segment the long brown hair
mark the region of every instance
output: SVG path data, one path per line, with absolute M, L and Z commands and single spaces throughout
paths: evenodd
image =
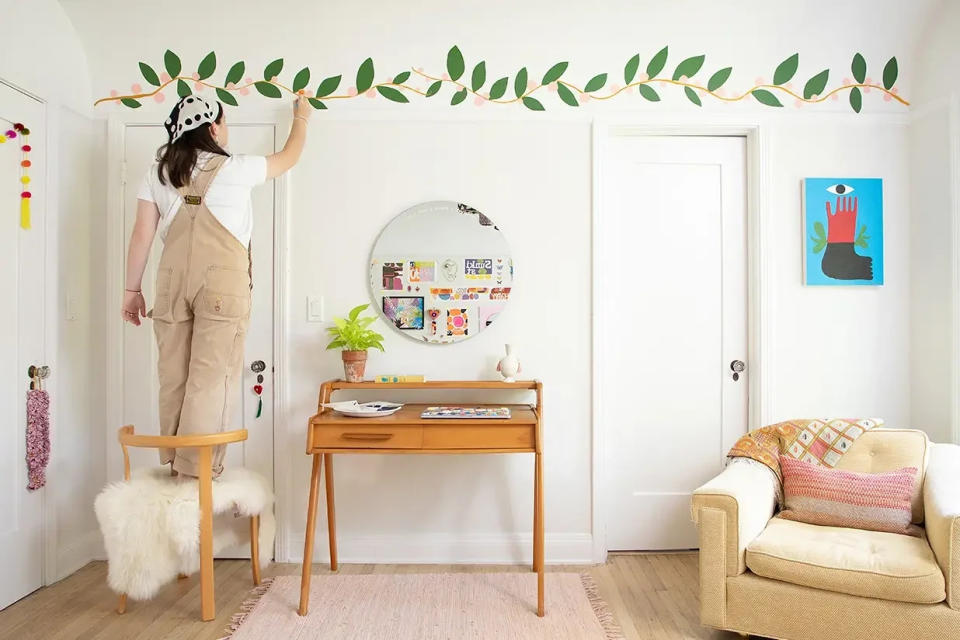
M 210 124 L 206 123 L 196 128 L 185 132 L 174 142 L 169 142 L 160 147 L 157 154 L 158 170 L 158 176 L 161 184 L 167 184 L 167 179 L 173 187 L 180 188 L 189 183 L 200 151 L 204 151 L 225 156 L 230 156 L 217 142 L 210 132 Z M 215 121 L 218 125 L 223 117 L 223 105 L 217 102 L 218 113 Z M 179 109 L 175 108 L 170 117 L 175 123 Z

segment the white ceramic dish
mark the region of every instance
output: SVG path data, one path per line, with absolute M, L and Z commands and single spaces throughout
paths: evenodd
M 344 401 L 342 402 L 326 403 L 323 406 L 334 410 L 342 415 L 350 417 L 375 417 L 388 416 L 394 414 L 403 406 L 402 404 L 382 401 L 376 401 L 361 403 L 354 401 Z

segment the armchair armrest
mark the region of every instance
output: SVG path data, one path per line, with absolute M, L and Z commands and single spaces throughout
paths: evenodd
M 926 534 L 938 563 L 944 573 L 948 606 L 955 610 L 960 610 L 960 446 L 947 444 L 932 444 L 930 458 L 925 477 L 923 490 Z

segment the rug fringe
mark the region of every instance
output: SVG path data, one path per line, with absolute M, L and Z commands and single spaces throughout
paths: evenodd
M 587 573 L 581 573 L 580 576 L 583 587 L 592 608 L 600 625 L 604 632 L 606 640 L 625 640 L 622 630 L 604 599 L 600 595 L 598 586 L 591 575 Z
M 229 640 L 239 628 L 247 616 L 254 610 L 261 599 L 273 584 L 274 578 L 267 578 L 262 580 L 261 584 L 252 590 L 250 595 L 240 606 L 238 612 L 232 615 L 229 623 L 225 630 L 226 634 L 217 640 Z

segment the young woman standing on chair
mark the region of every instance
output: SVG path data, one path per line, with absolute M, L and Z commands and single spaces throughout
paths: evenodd
M 253 222 L 251 189 L 289 170 L 299 161 L 312 108 L 303 97 L 296 100 L 292 128 L 283 150 L 268 156 L 232 155 L 227 152 L 228 130 L 222 104 L 193 94 L 180 99 L 165 122 L 169 142 L 159 149 L 156 163 L 147 172 L 138 193 L 137 217 L 129 243 L 122 313 L 124 320 L 139 327 L 142 317 L 152 317 L 159 353 L 159 422 L 162 436 L 223 432 L 231 418 L 231 385 L 240 373 L 251 304 L 252 273 L 249 246 Z M 156 232 L 164 242 L 157 273 L 154 307 L 148 312 L 141 290 L 141 281 Z M 161 462 L 182 475 L 198 476 L 196 451 L 188 449 L 160 451 Z M 221 474 L 224 446 L 213 453 L 213 476 Z

